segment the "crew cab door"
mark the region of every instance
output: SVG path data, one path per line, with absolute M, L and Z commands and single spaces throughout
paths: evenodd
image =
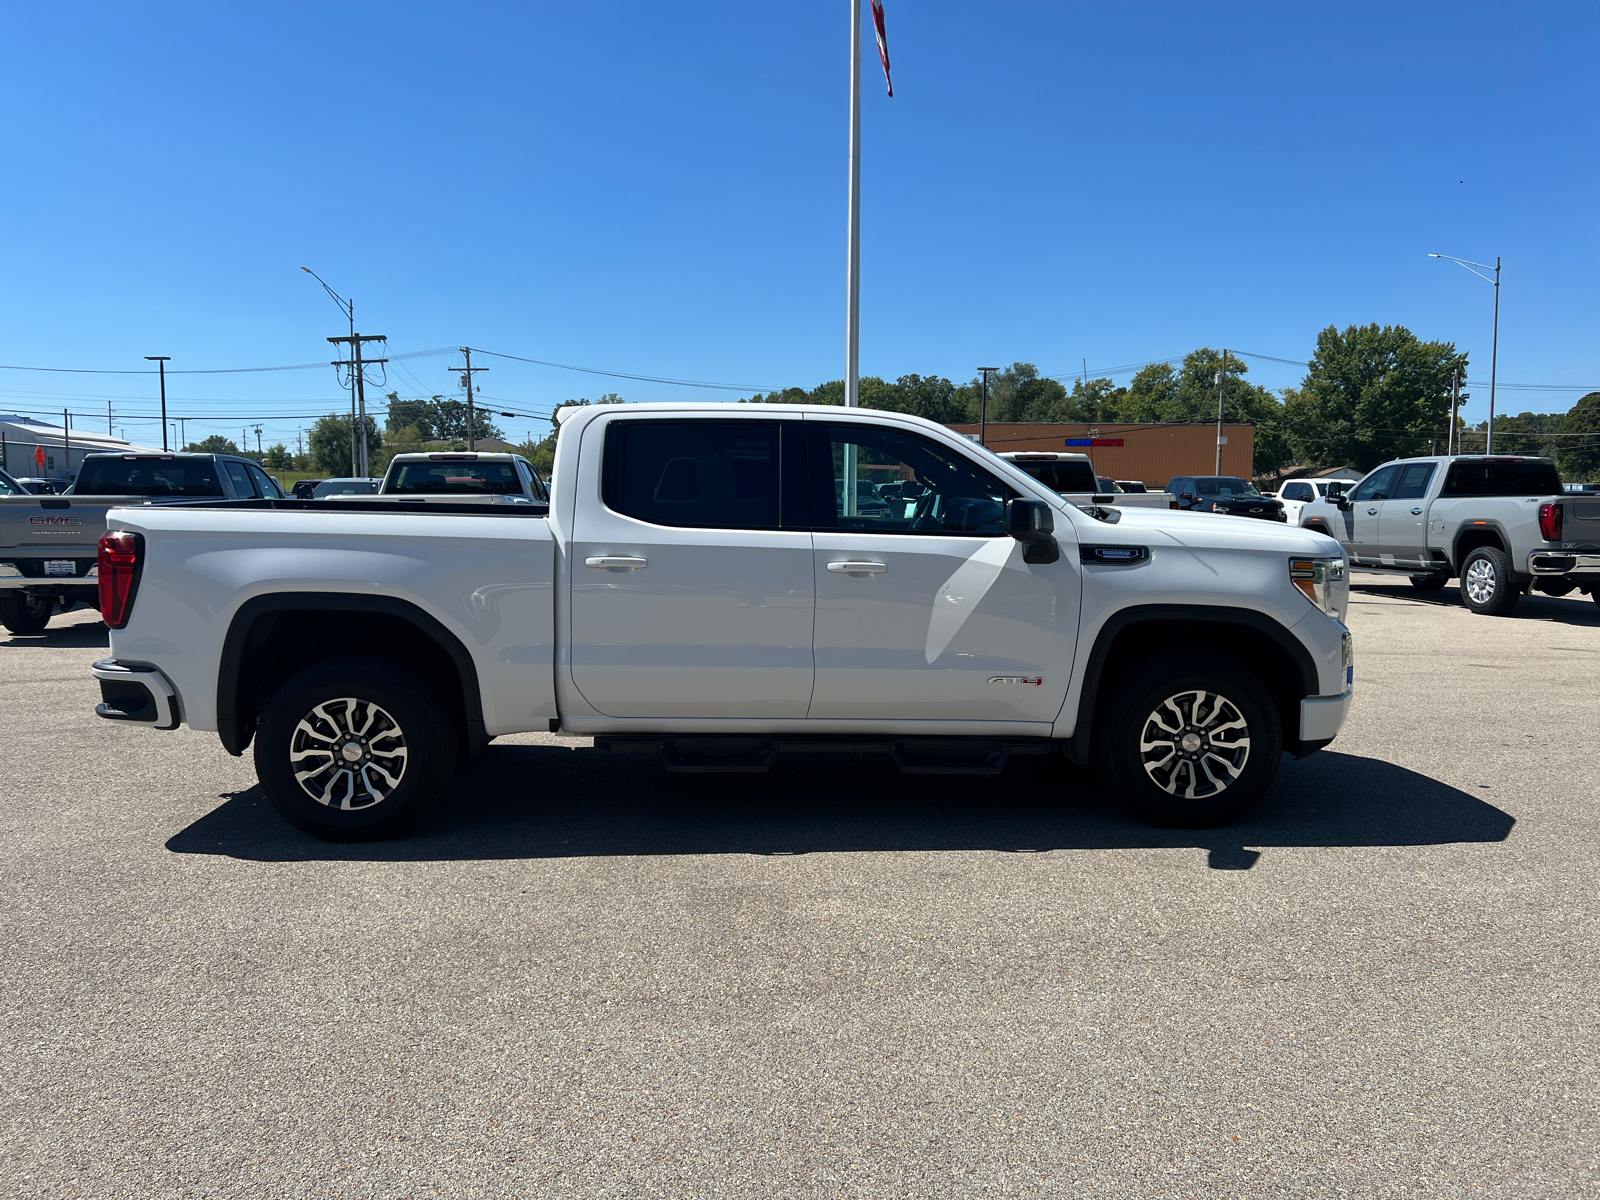
M 585 426 L 570 548 L 570 656 L 572 681 L 588 703 L 606 716 L 656 718 L 804 718 L 811 697 L 814 589 L 800 422 L 761 418 L 728 419 L 616 417 Z M 589 438 L 601 439 L 601 455 L 590 454 Z
M 1389 500 L 1398 465 L 1389 465 L 1366 477 L 1353 493 L 1349 512 L 1350 552 L 1354 560 L 1376 565 L 1380 560 L 1380 523 L 1384 507 Z
M 1019 493 L 961 452 L 905 427 L 865 420 L 806 418 L 814 534 L 816 683 L 809 710 L 811 719 L 1051 722 L 1061 709 L 1072 667 L 1082 579 L 1071 527 L 1065 518 L 1057 518 L 1057 535 L 1067 543 L 1056 564 L 1024 564 L 1023 545 L 1003 533 L 1004 502 Z
M 1395 470 L 1392 497 L 1380 503 L 1379 544 L 1380 559 L 1386 564 L 1426 566 L 1432 561 L 1427 544 L 1427 498 L 1429 485 L 1437 469 L 1434 463 L 1400 464 Z

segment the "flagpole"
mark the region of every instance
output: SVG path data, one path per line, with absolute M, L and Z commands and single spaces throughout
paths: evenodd
M 859 407 L 860 230 L 860 115 L 861 109 L 860 68 L 860 0 L 851 0 L 850 59 L 849 207 L 848 228 L 847 301 L 847 371 L 845 385 L 845 404 L 849 407 Z M 847 489 L 852 497 L 854 489 Z

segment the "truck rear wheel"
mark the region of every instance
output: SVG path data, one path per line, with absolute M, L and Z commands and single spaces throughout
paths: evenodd
M 1481 546 L 1470 552 L 1461 567 L 1460 584 L 1462 599 L 1468 609 L 1481 615 L 1502 616 L 1509 614 L 1515 607 L 1521 595 L 1521 589 L 1513 579 L 1507 555 L 1497 547 Z
M 456 762 L 457 744 L 454 728 L 433 691 L 419 676 L 390 659 L 373 656 L 346 656 L 314 665 L 295 676 L 274 695 L 260 721 L 253 751 L 257 774 L 267 799 L 286 820 L 305 832 L 328 841 L 378 840 L 407 833 L 441 795 Z
M 1241 815 L 1257 803 L 1274 780 L 1282 751 L 1282 733 L 1275 705 L 1261 682 L 1234 662 L 1217 655 L 1195 652 L 1149 661 L 1135 668 L 1113 694 L 1096 729 L 1097 769 L 1104 784 L 1152 822 L 1172 827 L 1204 827 L 1222 824 Z
M 20 634 L 36 633 L 45 629 L 53 614 L 53 598 L 34 596 L 16 589 L 0 593 L 0 623 L 13 633 Z

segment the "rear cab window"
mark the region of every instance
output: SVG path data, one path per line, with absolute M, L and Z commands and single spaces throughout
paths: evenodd
M 1087 462 L 1072 460 L 1062 461 L 1011 459 L 1013 465 L 1055 492 L 1062 493 L 1095 493 L 1101 491 L 1091 465 Z
M 1554 464 L 1548 461 L 1483 459 L 1452 462 L 1440 493 L 1441 497 L 1525 497 L 1563 494 L 1562 484 Z
M 135 495 L 150 497 L 219 497 L 224 495 L 217 463 L 210 459 L 119 458 L 89 459 L 80 470 L 74 494 L 81 497 Z
M 399 494 L 478 494 L 521 495 L 523 490 L 514 465 L 508 461 L 478 461 L 446 460 L 442 461 L 418 461 L 401 463 L 395 471 L 393 482 L 385 490 Z

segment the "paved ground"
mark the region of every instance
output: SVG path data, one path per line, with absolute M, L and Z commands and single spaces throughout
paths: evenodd
M 0 1195 L 55 1197 L 943 1196 L 1182 1197 L 1599 1196 L 1596 738 L 1600 608 L 1586 600 L 1527 599 L 1512 619 L 1471 617 L 1448 590 L 1432 600 L 1382 582 L 1357 589 L 1358 706 L 1337 747 L 1285 768 L 1268 803 L 1240 827 L 1199 835 L 1150 830 L 1124 818 L 1087 781 L 1029 765 L 996 781 L 904 779 L 871 765 L 801 763 L 767 779 L 669 781 L 641 763 L 598 756 L 580 739 L 529 737 L 493 748 L 459 778 L 451 808 L 425 836 L 393 845 L 329 848 L 282 826 L 212 735 L 127 729 L 96 720 L 87 665 L 105 644 L 91 612 L 59 619 L 44 636 L 0 639 L 0 734 Z

